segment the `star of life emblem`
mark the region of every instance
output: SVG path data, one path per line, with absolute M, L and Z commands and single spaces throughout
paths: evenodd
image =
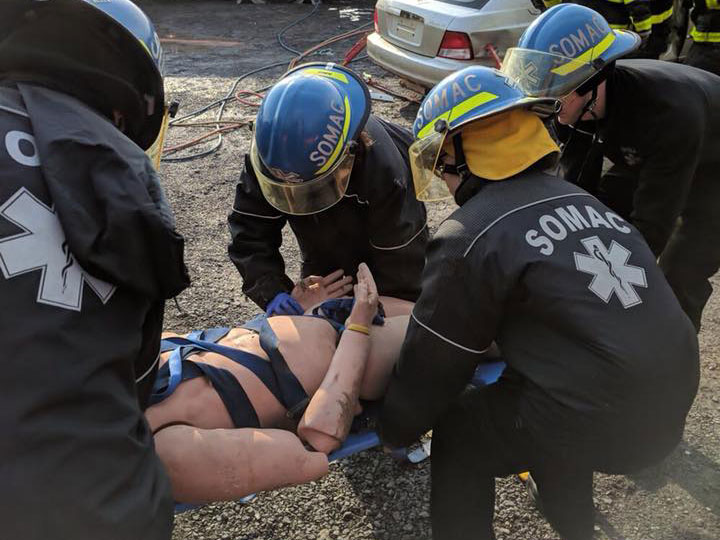
M 644 268 L 626 264 L 633 252 L 613 240 L 608 249 L 597 236 L 594 236 L 580 240 L 588 254 L 574 252 L 574 257 L 576 269 L 594 276 L 588 287 L 591 291 L 607 304 L 615 294 L 625 309 L 643 303 L 635 288 L 636 286 L 646 288 L 648 287 Z
M 538 73 L 538 69 L 535 63 L 531 61 L 524 63 L 522 75 L 524 79 L 528 81 L 534 86 L 538 86 L 540 82 Z
M 112 297 L 116 287 L 90 275 L 81 267 L 69 250 L 63 230 L 54 209 L 47 206 L 25 188 L 21 188 L 0 206 L 0 216 L 16 225 L 24 231 L 15 235 L 0 239 L 0 270 L 6 280 L 29 272 L 40 271 L 41 275 L 36 302 L 81 312 L 84 284 L 88 285 L 104 305 Z

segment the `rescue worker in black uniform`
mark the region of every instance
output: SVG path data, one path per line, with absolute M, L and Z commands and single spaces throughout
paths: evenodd
M 693 0 L 692 4 L 691 19 L 694 25 L 690 35 L 693 41 L 685 60 L 686 64 L 705 70 L 720 76 L 720 3 L 716 0 Z
M 600 15 L 583 7 L 562 5 L 546 12 L 530 26 L 504 64 L 503 70 L 517 79 L 529 95 L 561 97 L 562 107 L 557 118 L 566 133 L 560 135 L 566 140 L 562 162 L 565 178 L 582 186 L 636 226 L 650 246 L 683 308 L 699 332 L 703 308 L 713 291 L 709 280 L 720 267 L 720 184 L 716 178 L 720 164 L 720 78 L 708 72 L 680 64 L 638 59 L 614 61 L 628 52 L 617 49 L 617 43 L 629 33 L 617 33 L 613 42 L 601 31 L 608 26 Z M 587 36 L 586 46 L 563 56 L 554 45 L 588 27 L 596 30 Z M 578 58 L 587 55 L 582 61 L 574 60 L 575 70 L 560 73 L 548 59 Z M 530 61 L 542 66 L 531 80 L 520 72 Z M 614 164 L 607 172 L 602 173 L 603 157 Z
M 564 3 L 572 3 L 588 7 L 600 13 L 610 23 L 610 28 L 632 30 L 642 37 L 642 45 L 632 53 L 632 57 L 658 59 L 667 49 L 672 28 L 673 0 L 543 0 L 543 10 Z
M 143 149 L 150 149 L 162 131 L 165 115 L 160 43 L 149 19 L 129 0 L 86 1 L 82 0 L 7 0 L 0 5 L 0 315 L 4 353 L 0 382 L 0 537 L 9 540 L 84 539 L 129 540 L 158 540 L 171 538 L 173 503 L 166 474 L 154 451 L 152 435 L 143 416 L 157 367 L 165 299 L 176 295 L 189 284 L 183 260 L 183 239 L 174 231 L 174 222 L 153 166 Z
M 375 278 L 380 293 L 413 301 L 418 296 L 428 234 L 424 204 L 415 199 L 411 186 L 407 152 L 412 136 L 407 130 L 370 114 L 370 98 L 365 82 L 349 69 L 338 65 L 320 63 L 303 65 L 288 73 L 268 92 L 258 113 L 250 155 L 245 155 L 245 167 L 237 186 L 235 201 L 228 220 L 233 242 L 229 246 L 229 255 L 243 277 L 243 291 L 267 313 L 299 314 L 303 308 L 289 295 L 294 283 L 287 275 L 280 250 L 283 226 L 288 222 L 296 237 L 302 254 L 302 277 L 313 275 L 323 276 L 341 268 L 348 277 L 355 275 L 359 263 L 366 262 Z
M 442 223 L 430 243 L 420 296 L 413 310 L 402 351 L 387 391 L 380 423 L 384 442 L 405 446 L 433 427 L 431 514 L 434 539 L 493 539 L 494 478 L 529 470 L 535 478 L 546 517 L 565 540 L 591 540 L 593 533 L 592 472 L 627 473 L 661 459 L 677 445 L 698 385 L 699 360 L 697 338 L 641 235 L 635 228 L 582 189 L 543 172 L 559 151 L 540 119 L 527 109 L 543 105 L 542 100 L 528 98 L 500 72 L 473 66 L 449 76 L 427 95 L 415 124 L 416 143 L 411 147 L 417 195 L 435 191 L 436 175 L 441 175 L 460 208 Z M 494 341 L 508 366 L 497 383 L 482 388 L 465 387 Z M 461 96 L 442 104 L 444 96 Z
M 669 0 L 543 0 L 546 10 L 562 3 L 571 3 L 586 6 L 602 14 L 613 29 L 620 29 L 633 30 L 644 39 L 648 39 L 654 26 L 654 17 L 656 10 L 660 15 L 660 6 L 652 7 L 653 2 L 658 4 Z
M 647 40 L 640 48 L 643 53 L 642 57 L 647 58 L 658 59 L 667 51 L 673 27 L 674 0 L 650 0 L 650 7 L 652 15 L 651 20 L 651 30 L 650 35 Z

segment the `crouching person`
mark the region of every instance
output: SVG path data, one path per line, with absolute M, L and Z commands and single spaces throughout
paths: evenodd
M 158 138 L 164 118 L 163 80 L 158 67 L 160 58 L 159 41 L 148 18 L 129 0 L 87 2 L 80 0 L 6 0 L 0 5 L 0 324 L 5 355 L 0 380 L 0 537 L 10 540 L 70 539 L 155 540 L 171 538 L 173 504 L 166 476 L 153 448 L 153 439 L 142 414 L 155 378 L 165 299 L 177 294 L 189 284 L 183 261 L 183 240 L 177 233 L 152 164 L 144 152 Z
M 425 99 L 414 125 L 416 143 L 410 148 L 418 197 L 453 195 L 460 207 L 442 224 L 430 245 L 420 298 L 414 308 L 402 352 L 388 388 L 381 423 L 381 435 L 388 444 L 406 445 L 433 426 L 432 523 L 434 539 L 493 538 L 494 478 L 530 469 L 537 483 L 546 517 L 564 539 L 589 540 L 593 533 L 592 472 L 627 473 L 659 461 L 677 445 L 698 386 L 699 358 L 695 333 L 638 231 L 583 190 L 542 172 L 559 151 L 534 111 L 553 109 L 551 101 L 527 98 L 501 72 L 472 66 L 446 78 Z M 465 388 L 484 352 L 495 340 L 508 367 L 498 383 L 485 388 Z

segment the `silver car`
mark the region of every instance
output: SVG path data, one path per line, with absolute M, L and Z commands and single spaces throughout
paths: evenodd
M 506 49 L 515 45 L 524 30 L 540 12 L 530 0 L 378 0 L 375 10 L 375 31 L 367 39 L 367 52 L 373 61 L 387 70 L 428 88 L 433 86 L 449 74 L 473 63 L 496 67 L 496 56 L 501 59 Z

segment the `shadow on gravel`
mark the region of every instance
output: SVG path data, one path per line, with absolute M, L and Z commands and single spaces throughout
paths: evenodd
M 384 454 L 378 448 L 355 456 L 350 464 L 344 470 L 345 477 L 361 506 L 365 508 L 367 521 L 377 540 L 431 540 L 429 514 L 429 462 L 419 465 L 403 464 Z
M 608 520 L 608 519 L 605 515 L 598 511 L 596 511 L 595 518 L 595 522 L 600 528 L 609 540 L 626 540 L 626 537 L 621 534 Z
M 664 462 L 659 465 L 629 476 L 640 489 L 653 492 L 657 491 L 669 482 L 673 482 L 683 489 L 700 504 L 720 518 L 720 465 L 692 446 L 683 442 L 675 452 Z M 692 540 L 696 537 L 680 536 L 684 540 Z
M 699 531 L 691 531 L 684 529 L 677 528 L 671 532 L 659 537 L 658 540 L 716 540 L 716 537 L 710 533 Z

